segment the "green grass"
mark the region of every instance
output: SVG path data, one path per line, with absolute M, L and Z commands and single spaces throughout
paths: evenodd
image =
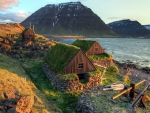
M 80 92 L 61 92 L 55 89 L 55 88 L 48 79 L 45 74 L 41 68 L 42 62 L 42 60 L 38 60 L 36 59 L 31 61 L 29 60 L 24 62 L 23 64 L 24 68 L 29 76 L 30 76 L 31 79 L 34 83 L 38 89 L 42 91 L 48 100 L 54 104 L 55 104 L 56 107 L 60 108 L 63 112 L 64 113 L 75 113 L 75 107 L 78 100 L 79 94 L 82 92 L 78 91 Z M 37 75 L 36 79 L 34 76 L 32 76 L 36 74 Z
M 104 54 L 94 55 L 88 55 L 88 57 L 92 60 L 96 60 L 109 59 L 113 57 L 111 55 L 107 53 L 102 53 Z
M 90 48 L 95 42 L 96 41 L 88 40 L 77 40 L 71 45 L 74 45 L 83 49 L 83 51 L 87 52 Z
M 111 84 L 117 82 L 118 81 L 122 81 L 123 83 L 123 79 L 119 74 L 118 68 L 116 66 L 112 66 L 107 68 L 105 73 L 103 77 L 104 78 L 105 78 L 103 81 L 103 85 Z
M 78 78 L 77 74 L 65 74 L 67 75 L 58 74 L 59 78 L 60 78 L 64 80 L 73 80 L 78 79 Z
M 97 74 L 101 74 L 101 70 L 97 68 L 96 71 L 88 72 L 88 75 L 91 76 L 96 76 Z
M 5 69 L 13 73 L 15 73 L 22 77 L 27 77 L 25 78 L 29 79 L 24 70 L 24 69 L 21 68 L 20 63 L 20 62 L 7 56 L 0 53 L 0 68 Z

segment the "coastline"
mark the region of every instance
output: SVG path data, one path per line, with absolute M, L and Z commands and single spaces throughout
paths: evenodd
M 121 72 L 123 77 L 128 76 L 129 80 L 130 80 L 135 83 L 139 82 L 143 80 L 147 80 L 145 81 L 147 82 L 143 83 L 143 86 L 146 86 L 146 84 L 150 83 L 150 68 L 146 67 L 140 68 L 135 64 L 131 63 L 133 64 L 127 63 L 121 63 L 117 61 L 114 61 L 117 66 L 118 66 L 120 72 L 120 74 Z

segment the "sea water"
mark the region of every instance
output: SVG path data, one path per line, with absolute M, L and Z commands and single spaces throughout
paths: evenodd
M 150 67 L 150 39 L 146 39 L 132 38 L 86 38 L 82 40 L 97 40 L 100 44 L 105 50 L 105 51 L 113 56 L 114 60 L 121 62 L 130 62 L 135 64 L 141 67 Z M 70 44 L 71 44 L 77 39 L 67 39 L 55 38 L 55 40 L 65 43 Z

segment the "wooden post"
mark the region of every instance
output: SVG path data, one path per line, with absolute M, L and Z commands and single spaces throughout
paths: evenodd
M 137 103 L 141 102 L 142 106 L 144 106 L 146 109 L 146 105 L 144 104 L 145 100 L 146 97 L 143 98 L 144 94 L 144 93 L 147 89 L 149 87 L 150 83 L 142 90 L 142 91 L 137 97 L 131 104 L 129 107 L 130 108 L 134 108 L 134 107 Z
M 132 88 L 129 93 L 129 96 L 133 101 L 135 97 L 135 84 L 130 84 L 130 88 L 131 86 Z

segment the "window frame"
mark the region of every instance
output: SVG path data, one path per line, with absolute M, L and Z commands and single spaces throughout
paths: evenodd
M 78 67 L 76 68 L 80 69 L 83 69 L 84 67 L 84 63 L 82 62 L 80 63 L 78 63 Z

